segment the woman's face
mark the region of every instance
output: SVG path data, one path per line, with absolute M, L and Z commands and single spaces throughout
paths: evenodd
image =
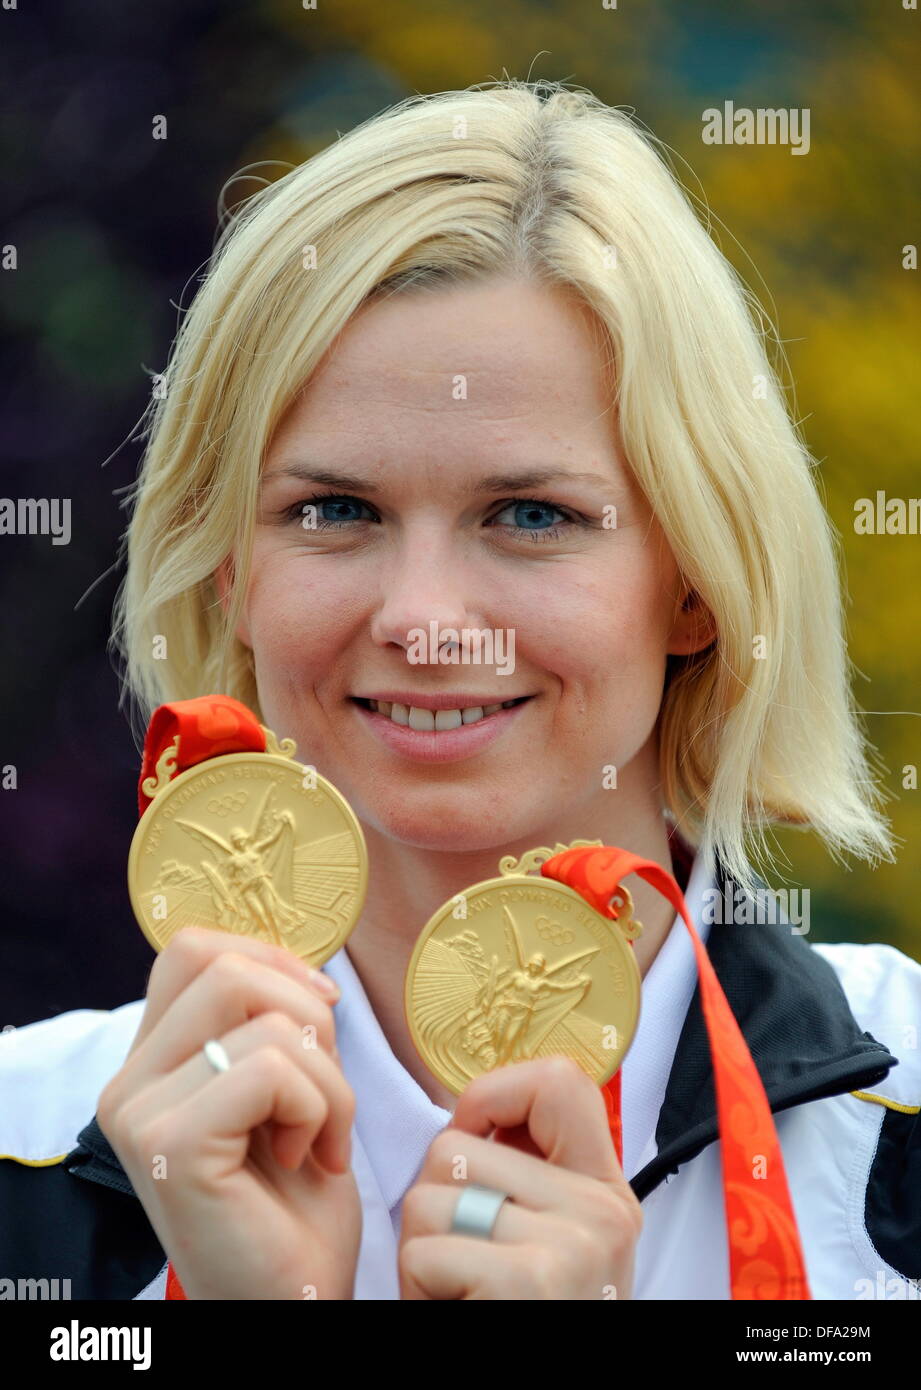
M 509 843 L 582 816 L 587 827 L 610 796 L 612 766 L 620 793 L 648 798 L 658 779 L 654 734 L 668 653 L 691 651 L 691 619 L 680 610 L 684 590 L 665 538 L 618 451 L 601 354 L 589 312 L 566 292 L 519 281 L 495 280 L 368 303 L 349 323 L 277 430 L 266 456 L 248 595 L 236 636 L 252 649 L 263 718 L 279 737 L 295 737 L 299 761 L 311 763 L 343 792 L 364 824 L 412 846 L 463 851 Z M 443 714 L 438 724 L 460 724 L 460 730 L 419 731 L 358 705 L 355 697 L 394 699 L 403 691 L 424 708 L 438 696 L 476 707 L 527 697 L 518 707 L 477 721 Z M 439 662 L 437 637 L 479 629 L 481 645 L 468 636 L 467 661 Z M 219 579 L 226 598 L 226 564 Z

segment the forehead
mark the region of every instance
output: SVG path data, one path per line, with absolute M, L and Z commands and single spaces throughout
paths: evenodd
M 467 449 L 493 449 L 516 441 L 568 442 L 589 437 L 600 443 L 610 434 L 611 388 L 604 366 L 607 356 L 601 325 L 589 309 L 570 291 L 529 281 L 493 279 L 467 285 L 401 293 L 366 303 L 345 326 L 282 421 L 272 442 L 272 452 L 302 435 L 329 432 L 360 445 L 369 434 L 384 451 L 390 441 L 445 446 L 460 438 Z

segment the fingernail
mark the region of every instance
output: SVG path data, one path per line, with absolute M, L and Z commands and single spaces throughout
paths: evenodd
M 311 983 L 322 993 L 328 997 L 337 999 L 341 996 L 341 992 L 336 982 L 326 975 L 323 971 L 317 970 L 312 970 L 310 976 Z

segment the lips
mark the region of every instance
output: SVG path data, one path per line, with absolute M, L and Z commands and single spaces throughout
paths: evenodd
M 436 710 L 406 705 L 407 722 L 411 711 L 418 711 L 415 719 L 431 721 L 425 729 L 414 728 L 408 722 L 403 724 L 393 718 L 392 706 L 389 714 L 372 707 L 371 698 L 351 696 L 349 701 L 361 725 L 374 740 L 395 754 L 412 762 L 435 764 L 450 763 L 473 757 L 500 741 L 515 722 L 523 717 L 535 696 L 525 696 L 497 705 L 467 706 Z M 442 718 L 442 727 L 436 730 L 434 721 Z M 444 727 L 445 722 L 453 723 L 453 727 Z

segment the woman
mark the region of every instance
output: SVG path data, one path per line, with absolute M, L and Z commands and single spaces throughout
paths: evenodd
M 44 1171 L 62 1175 L 52 1195 L 73 1222 L 78 1190 L 84 1264 L 109 1270 L 131 1248 L 131 1275 L 93 1274 L 95 1297 L 164 1297 L 167 1253 L 189 1298 L 728 1298 L 717 1128 L 691 947 L 672 906 L 645 882 L 633 880 L 644 1013 L 623 1073 L 624 1166 L 616 1160 L 598 1087 L 568 1058 L 500 1065 L 455 1097 L 428 1072 L 410 1040 L 400 1000 L 419 928 L 453 894 L 496 873 L 500 856 L 586 837 L 625 847 L 675 874 L 751 1050 L 775 1114 L 813 1297 L 863 1298 L 877 1274 L 905 1290 L 921 1272 L 919 1200 L 897 1176 L 917 1164 L 921 1067 L 906 1035 L 921 1014 L 921 966 L 886 946 L 809 948 L 799 926 L 707 917 L 728 883 L 753 898 L 760 884 L 750 866 L 773 822 L 813 828 L 833 852 L 892 858 L 850 693 L 833 541 L 810 468 L 740 287 L 650 140 L 623 113 L 554 83 L 509 83 L 410 100 L 363 125 L 246 203 L 227 228 L 180 333 L 153 414 L 131 527 L 116 633 L 141 710 L 221 690 L 241 701 L 345 794 L 363 824 L 372 864 L 367 904 L 346 945 L 316 978 L 285 952 L 222 932 L 182 931 L 155 961 L 146 998 L 109 1015 L 65 1016 L 23 1029 L 6 1074 L 37 1085 L 53 1051 L 75 1099 L 54 1133 L 22 1129 L 0 1137 L 21 1162 L 0 1165 L 20 1209 L 34 1209 Z M 457 1230 L 458 1162 L 466 1180 L 507 1195 L 483 1240 Z M 509 667 L 450 660 L 466 628 L 504 637 Z M 216 1038 L 230 1069 L 217 1074 L 202 1049 Z M 493 1143 L 494 1128 L 514 1129 L 518 1143 Z M 319 1048 L 301 1047 L 303 1028 L 316 1028 Z M 419 633 L 439 635 L 419 659 Z

